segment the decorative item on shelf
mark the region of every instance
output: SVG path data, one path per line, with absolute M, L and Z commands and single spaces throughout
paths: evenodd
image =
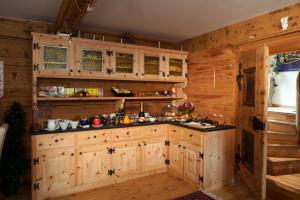
M 59 120 L 59 125 L 61 129 L 62 130 L 66 130 L 69 126 L 69 120 Z
M 89 121 L 86 117 L 82 117 L 84 118 L 81 118 L 80 123 L 80 127 L 85 128 L 89 128 L 90 127 L 89 122 Z
M 111 90 L 114 95 L 120 97 L 132 97 L 133 95 L 132 91 L 130 91 L 130 90 L 126 88 L 122 89 L 120 89 L 117 87 L 112 87 Z
M 73 120 L 69 121 L 70 125 L 72 129 L 76 129 L 78 127 L 79 123 L 79 121 L 71 121 Z
M 125 117 L 124 115 L 123 124 L 130 124 L 130 119 L 128 115 L 126 113 Z
M 41 97 L 47 97 L 49 95 L 48 88 L 46 87 L 39 87 L 38 90 L 38 96 Z
M 73 97 L 75 94 L 75 88 L 66 88 L 65 86 L 64 91 L 64 96 L 67 97 Z
M 50 86 L 47 88 L 48 92 L 48 96 L 53 97 L 57 97 L 58 95 L 58 93 L 57 86 Z
M 164 106 L 160 111 L 161 120 L 164 121 L 174 121 L 174 117 L 178 114 L 178 109 L 176 105 L 174 104 L 168 104 Z
M 92 124 L 93 127 L 100 127 L 101 125 L 101 121 L 99 117 L 99 115 L 98 117 L 97 115 L 93 117 Z
M 176 89 L 174 85 L 171 89 L 171 95 L 172 97 L 176 97 Z
M 170 91 L 158 91 L 159 96 L 171 96 L 172 94 L 172 92 Z
M 64 87 L 62 86 L 57 86 L 57 96 L 59 97 L 63 97 L 64 95 Z
M 187 101 L 184 101 L 186 102 L 182 102 L 184 103 L 178 106 L 178 110 L 181 116 L 184 116 L 184 118 L 188 119 L 190 118 L 190 114 L 194 111 L 195 107 L 194 107 L 193 103 L 191 103 Z

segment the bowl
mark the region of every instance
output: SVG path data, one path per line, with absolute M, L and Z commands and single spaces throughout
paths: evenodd
M 70 125 L 72 129 L 76 129 L 78 127 L 79 123 L 78 121 L 69 121 Z
M 151 122 L 155 122 L 156 120 L 156 118 L 152 117 L 150 117 L 149 120 Z
M 60 127 L 62 130 L 66 130 L 67 129 L 69 125 L 69 121 L 67 120 L 62 120 L 60 121 L 59 122 Z

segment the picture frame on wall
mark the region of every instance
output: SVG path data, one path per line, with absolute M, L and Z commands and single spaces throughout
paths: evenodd
M 288 52 L 280 54 L 277 55 L 277 61 L 278 71 L 281 72 L 295 71 L 299 71 L 300 69 L 300 51 L 294 51 L 292 52 Z

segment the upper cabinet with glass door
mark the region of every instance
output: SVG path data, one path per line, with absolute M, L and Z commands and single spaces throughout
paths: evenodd
M 76 69 L 75 71 L 77 75 L 88 77 L 100 77 L 107 76 L 106 69 L 108 65 L 109 60 L 107 54 L 108 48 L 105 46 L 94 41 L 82 40 L 78 39 L 80 40 L 75 40 L 75 63 Z
M 170 80 L 185 80 L 187 76 L 187 64 L 186 59 L 187 61 L 187 55 L 183 54 L 166 53 L 166 67 L 167 79 Z
M 152 80 L 166 79 L 165 62 L 165 58 L 162 52 L 158 50 L 140 50 L 140 65 L 141 77 L 145 79 L 154 79 Z
M 123 47 L 112 47 L 110 51 L 109 51 L 111 55 L 110 54 L 111 66 L 112 73 L 115 77 L 132 78 L 136 78 L 139 76 L 138 61 L 138 50 L 137 48 Z
M 41 34 L 33 33 L 33 70 L 39 74 L 48 75 L 72 75 L 74 68 L 74 64 L 72 59 L 73 57 L 73 50 L 72 45 L 69 41 L 69 37 L 53 35 Z

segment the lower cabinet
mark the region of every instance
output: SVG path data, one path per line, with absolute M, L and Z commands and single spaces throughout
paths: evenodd
M 33 171 L 34 174 L 33 179 L 33 191 L 36 191 L 36 197 L 39 199 L 43 199 L 49 196 L 58 191 L 59 191 L 71 188 L 75 186 L 76 175 L 75 170 L 76 172 L 75 161 L 75 148 L 60 148 L 58 149 L 44 150 L 40 150 L 35 153 L 35 157 L 33 159 L 33 164 L 36 166 Z
M 78 148 L 77 163 L 77 178 L 78 180 L 77 185 L 86 185 L 98 183 L 99 184 L 106 182 L 109 178 L 108 174 L 108 170 L 110 170 L 110 157 L 108 153 L 108 151 L 110 147 L 106 144 L 102 145 L 98 145 L 82 146 Z
M 169 148 L 168 152 L 169 166 L 169 170 L 178 176 L 181 177 L 183 176 L 183 148 L 182 141 L 176 138 L 169 138 Z
M 188 181 L 191 181 L 197 183 L 202 183 L 202 160 L 201 155 L 202 155 L 201 151 L 201 147 L 187 143 L 184 142 L 183 145 L 183 159 L 184 167 L 183 165 L 184 175 L 184 179 Z
M 111 146 L 113 151 L 111 155 L 112 161 L 111 169 L 113 170 L 114 176 L 118 178 L 120 177 L 124 177 L 138 174 L 141 170 L 141 143 L 138 139 L 138 141 L 128 141 L 115 143 Z
M 167 150 L 167 148 L 165 144 L 166 141 L 166 137 L 160 137 L 158 138 L 148 138 L 143 140 L 142 145 L 142 171 L 146 171 L 157 170 L 166 168 Z

